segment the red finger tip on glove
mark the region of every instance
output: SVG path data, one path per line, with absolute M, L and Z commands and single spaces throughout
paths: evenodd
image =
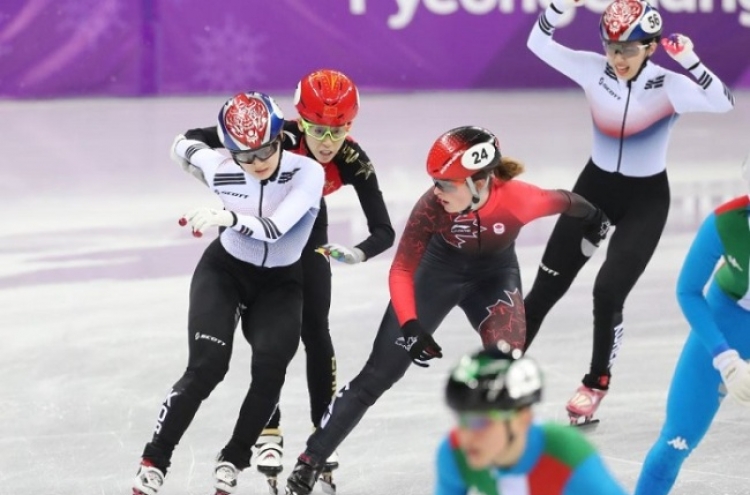
M 178 220 L 178 224 L 183 227 L 187 225 L 188 223 L 187 219 L 184 217 L 182 217 Z M 199 238 L 203 235 L 201 231 L 192 230 L 192 233 L 193 237 Z

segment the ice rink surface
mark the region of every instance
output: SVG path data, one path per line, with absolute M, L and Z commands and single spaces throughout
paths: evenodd
M 225 97 L 3 102 L 4 160 L 0 173 L 2 208 L 0 235 L 0 377 L 0 494 L 128 494 L 144 443 L 149 439 L 164 395 L 183 371 L 187 357 L 186 324 L 188 287 L 193 268 L 210 239 L 194 239 L 176 221 L 190 207 L 218 205 L 216 198 L 169 160 L 168 149 L 175 135 L 189 128 L 212 125 Z M 750 93 L 738 93 L 736 110 L 726 115 L 688 114 L 677 122 L 668 154 L 673 203 L 668 226 L 657 253 L 626 304 L 624 346 L 615 365 L 612 390 L 600 410 L 601 425 L 590 436 L 625 487 L 632 489 L 646 453 L 661 426 L 667 385 L 688 329 L 675 302 L 674 287 L 678 270 L 697 224 L 715 205 L 746 190 L 738 178 L 741 160 L 750 147 Z M 592 125 L 582 93 L 490 92 L 365 95 L 353 133 L 372 159 L 399 235 L 413 202 L 429 185 L 423 161 L 435 137 L 455 126 L 470 124 L 486 126 L 498 134 L 504 154 L 524 160 L 528 171 L 520 178 L 547 187 L 570 188 L 588 157 Z M 415 367 L 369 411 L 340 449 L 342 468 L 335 474 L 341 495 L 432 494 L 434 448 L 453 422 L 441 398 L 447 372 L 461 354 L 480 345 L 460 312 L 453 312 L 435 335 L 446 355 L 427 370 Z M 537 410 L 539 418 L 565 421 L 564 404 L 587 369 L 591 344 L 591 291 L 593 278 L 605 254 L 606 244 L 584 269 L 565 298 L 553 309 L 530 352 L 546 370 L 546 398 Z M 248 384 L 250 350 L 239 337 L 228 376 L 204 404 L 175 453 L 163 495 L 211 494 L 213 458 L 228 438 Z M 357 267 L 334 265 L 334 297 L 330 323 L 337 353 L 340 385 L 353 377 L 364 363 L 388 297 L 386 278 L 393 249 Z M 682 495 L 747 494 L 750 484 L 750 411 L 727 400 L 702 445 L 686 463 L 673 493 Z M 286 446 L 285 479 L 311 430 L 304 372 L 304 352 L 301 347 L 289 370 L 281 402 Z M 331 241 L 356 244 L 366 236 L 366 226 L 353 190 L 349 187 L 329 198 Z M 553 220 L 544 219 L 526 227 L 517 245 L 525 288 L 530 287 Z M 252 468 L 241 474 L 238 495 L 267 493 L 262 476 Z M 295 115 L 290 99 L 278 99 L 288 116 Z

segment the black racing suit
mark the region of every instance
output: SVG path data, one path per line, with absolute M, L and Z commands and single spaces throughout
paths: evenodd
M 315 252 L 316 248 L 328 242 L 328 214 L 324 197 L 320 205 L 320 210 L 308 242 L 302 253 L 302 266 L 304 277 L 303 292 L 304 296 L 301 337 L 307 356 L 307 375 L 311 420 L 314 426 L 318 425 L 336 389 L 336 363 L 329 325 L 329 314 L 331 302 L 331 269 L 327 257 Z M 366 218 L 370 234 L 368 238 L 355 246 L 363 251 L 367 260 L 393 246 L 395 235 L 374 168 L 368 156 L 356 141 L 347 136 L 346 142 L 330 162 L 323 165 L 325 174 L 324 196 L 334 192 L 344 185 L 350 185 L 354 187 Z M 283 146 L 285 150 L 315 159 L 305 144 L 304 134 L 299 129 L 296 121 L 286 121 L 284 129 L 285 136 Z M 214 148 L 224 147 L 217 136 L 216 127 L 187 130 L 186 137 L 199 140 Z M 278 407 L 268 424 L 268 428 L 278 428 L 280 423 L 280 411 Z

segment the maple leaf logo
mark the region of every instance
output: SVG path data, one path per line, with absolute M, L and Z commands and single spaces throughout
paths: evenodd
M 522 348 L 525 342 L 526 328 L 524 302 L 520 291 L 517 287 L 514 291 L 503 290 L 505 297 L 498 299 L 496 303 L 486 307 L 488 315 L 483 319 L 479 326 L 479 332 L 482 339 L 483 345 L 487 346 L 503 340 L 507 342 L 514 348 Z
M 478 225 L 478 219 L 473 215 L 458 215 L 454 220 L 451 226 L 450 233 L 443 236 L 445 241 L 449 244 L 459 249 L 466 243 L 468 239 L 477 239 L 481 233 L 487 229 Z

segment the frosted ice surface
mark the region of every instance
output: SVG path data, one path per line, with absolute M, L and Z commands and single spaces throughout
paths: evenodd
M 186 366 L 186 312 L 189 277 L 208 239 L 194 239 L 176 224 L 179 216 L 193 206 L 217 204 L 215 199 L 167 158 L 174 135 L 188 128 L 212 124 L 224 97 L 192 99 L 94 100 L 4 102 L 4 164 L 0 169 L 0 191 L 5 201 L 0 231 L 0 306 L 2 313 L 0 356 L 0 493 L 127 494 L 144 443 L 149 439 L 161 399 Z M 600 408 L 601 426 L 590 435 L 627 488 L 633 487 L 643 459 L 663 420 L 665 392 L 687 328 L 673 297 L 676 274 L 698 221 L 719 202 L 744 191 L 738 171 L 747 148 L 750 113 L 748 94 L 738 94 L 738 109 L 727 115 L 685 115 L 678 122 L 668 154 L 673 203 L 667 231 L 653 260 L 631 296 L 626 307 L 624 347 L 614 369 L 613 390 Z M 423 172 L 424 157 L 433 140 L 448 128 L 468 124 L 484 125 L 498 134 L 505 154 L 524 160 L 529 170 L 522 178 L 547 187 L 570 188 L 588 156 L 591 121 L 581 93 L 503 93 L 477 92 L 362 96 L 363 109 L 352 132 L 372 158 L 399 233 L 414 201 L 429 184 Z M 435 336 L 447 353 L 429 369 L 414 368 L 371 409 L 340 449 L 342 467 L 336 475 L 341 494 L 431 494 L 434 448 L 452 421 L 442 404 L 442 386 L 449 368 L 461 354 L 480 344 L 459 313 L 453 312 Z M 539 417 L 565 420 L 563 406 L 585 371 L 590 355 L 591 286 L 606 244 L 549 316 L 531 352 L 546 369 L 547 387 Z M 176 451 L 163 494 L 210 494 L 213 457 L 227 439 L 248 384 L 250 351 L 239 338 L 228 377 L 205 403 Z M 393 250 L 357 267 L 334 265 L 334 298 L 331 322 L 342 384 L 355 375 L 363 364 L 387 300 L 387 272 Z M 745 470 L 750 458 L 750 411 L 727 402 L 702 445 L 685 464 L 674 492 L 688 495 L 745 493 L 750 480 Z M 310 431 L 303 354 L 300 350 L 290 368 L 281 403 L 286 446 L 285 478 Z M 360 241 L 367 232 L 354 192 L 348 188 L 330 198 L 331 240 L 344 243 Z M 530 286 L 552 222 L 545 219 L 527 227 L 517 245 L 526 288 Z M 238 494 L 266 494 L 263 478 L 253 468 L 242 475 Z M 294 115 L 290 99 L 278 98 L 286 113 Z

